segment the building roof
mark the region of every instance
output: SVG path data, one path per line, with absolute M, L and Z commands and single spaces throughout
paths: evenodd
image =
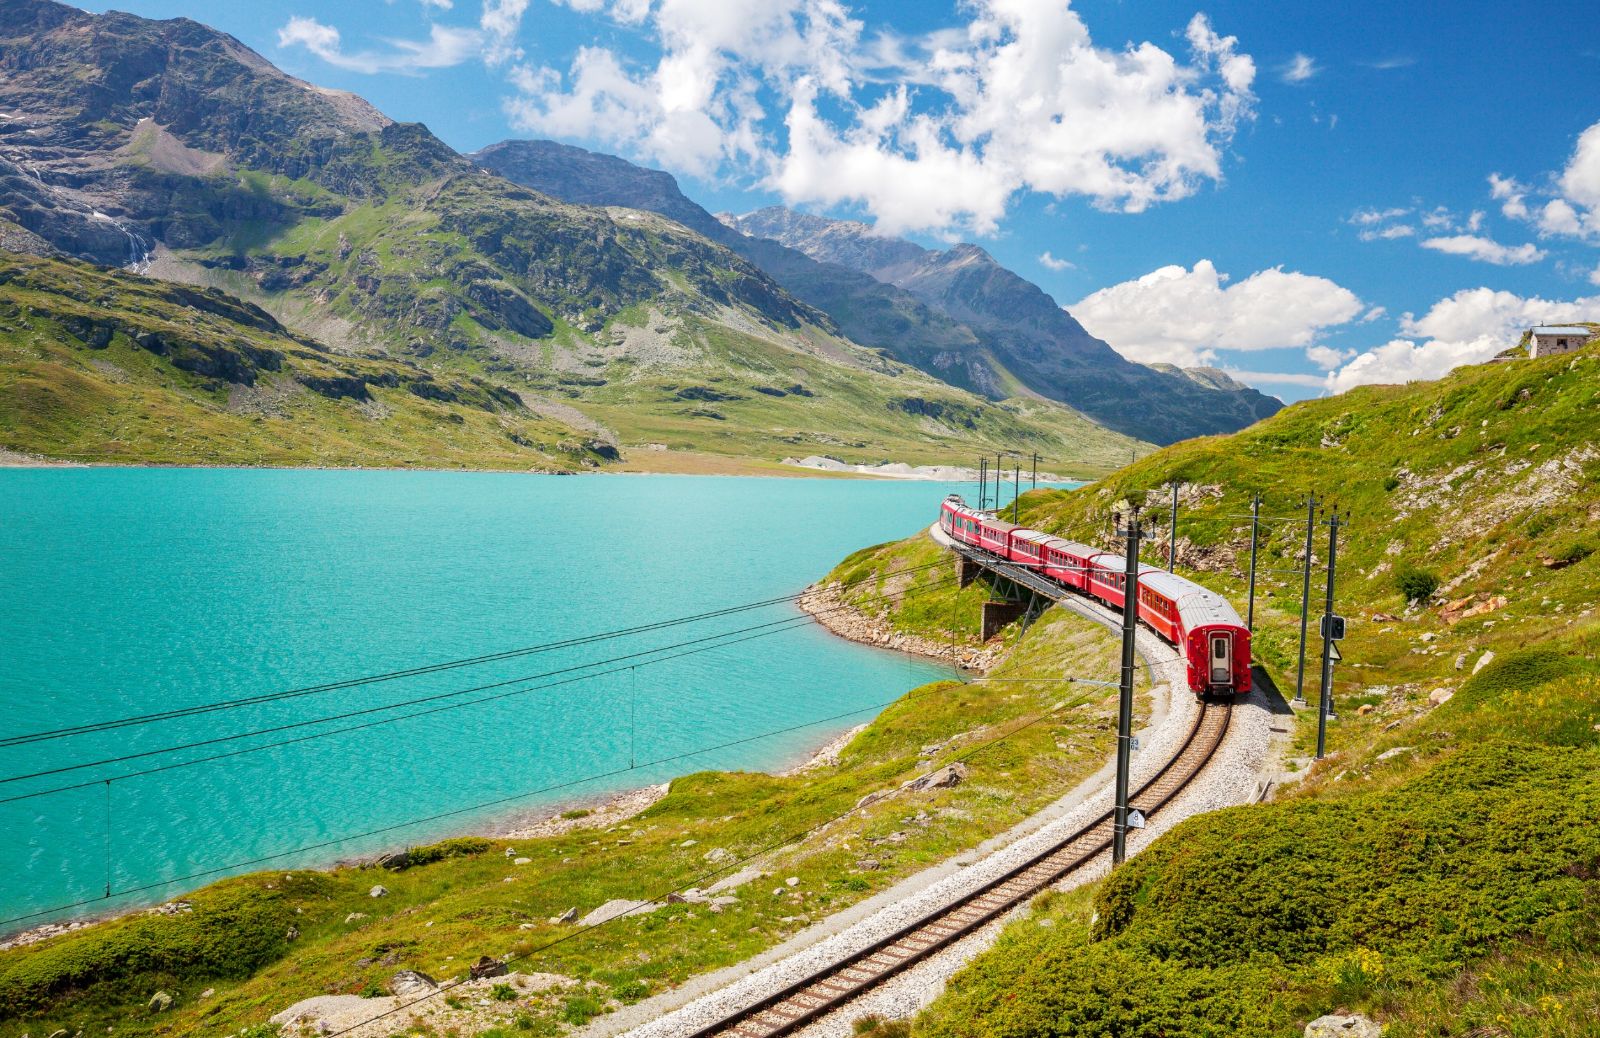
M 1594 334 L 1594 330 L 1583 326 L 1538 326 L 1533 328 L 1531 333 L 1535 335 L 1579 335 L 1588 336 Z

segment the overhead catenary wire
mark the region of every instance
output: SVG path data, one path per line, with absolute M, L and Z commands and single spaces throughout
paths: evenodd
M 0 779 L 3 784 L 195 749 L 418 705 L 424 705 L 475 693 L 575 674 L 562 680 L 512 689 L 497 694 L 303 736 L 259 744 L 214 755 L 109 776 L 110 780 L 119 781 L 333 736 L 443 712 L 494 702 L 540 690 L 617 673 L 630 668 L 660 663 L 809 625 L 820 615 L 856 608 L 852 603 L 818 611 L 624 655 L 473 687 L 265 728 L 87 762 L 72 764 Z M 0 798 L 0 805 L 97 785 L 105 776 Z M 956 582 L 951 578 L 902 592 L 905 598 L 935 590 Z M 628 664 L 611 670 L 594 670 L 614 664 Z M 893 595 L 875 595 L 865 600 L 872 601 Z M 691 646 L 701 646 L 690 651 L 672 652 Z
M 23 745 L 187 717 L 424 675 L 576 647 L 693 623 L 796 601 L 808 594 L 807 589 L 786 595 L 617 630 L 573 637 L 552 642 L 387 672 L 237 698 L 0 738 L 0 748 Z M 919 572 L 944 564 L 944 559 L 881 574 L 872 574 L 873 579 Z
M 944 692 L 948 687 L 962 687 L 967 683 L 957 678 L 929 684 L 928 690 L 916 695 L 905 695 L 825 717 L 677 753 L 626 767 L 582 776 L 546 786 L 323 841 L 114 891 L 106 884 L 109 893 L 0 920 L 0 928 L 65 911 L 86 907 L 114 897 L 123 897 L 238 870 L 251 868 L 289 857 L 493 808 L 549 793 L 730 748 L 883 709 L 901 702 L 914 701 Z M 1060 710 L 1085 702 L 1086 696 L 1056 704 L 1042 714 L 1004 734 L 951 759 L 964 760 L 980 750 L 1041 721 Z M 793 841 L 791 837 L 749 857 L 754 857 Z M 1088 679 L 1062 678 L 1063 683 L 1076 680 L 1091 685 Z M 853 808 L 827 821 L 837 820 L 852 812 Z
M 801 830 L 790 833 L 740 858 L 734 859 L 646 900 L 645 906 L 663 903 L 675 893 L 698 888 L 700 884 L 804 839 L 853 814 L 859 808 L 853 804 L 849 809 L 830 816 Z M 1057 703 L 1034 717 L 991 739 L 977 745 L 947 760 L 944 765 L 965 761 L 982 751 L 1007 740 L 1071 706 L 1079 705 L 1088 698 L 1084 697 L 1077 700 Z M 404 1011 L 448 992 L 465 981 L 455 980 L 423 995 L 361 1022 L 330 1033 L 327 1038 L 334 1038 Z M 633 914 L 626 913 L 609 917 L 562 935 L 524 953 L 521 957 L 525 958 L 537 955 Z

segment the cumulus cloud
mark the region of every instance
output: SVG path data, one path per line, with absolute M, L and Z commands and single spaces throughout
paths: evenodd
M 864 41 L 863 26 L 839 0 L 778 0 L 765 4 L 729 4 L 721 0 L 565 0 L 568 6 L 601 14 L 648 37 L 660 51 L 653 63 L 630 63 L 613 50 L 591 48 L 566 68 L 524 68 L 507 107 L 514 124 L 525 131 L 565 135 L 586 122 L 584 137 L 701 176 L 730 169 L 759 176 L 791 204 L 862 207 L 885 233 L 913 230 L 992 232 L 1019 191 L 1086 197 L 1101 208 L 1134 211 L 1187 196 L 1221 176 L 1222 151 L 1240 121 L 1251 116 L 1255 62 L 1199 14 L 1185 28 L 1185 60 L 1149 42 L 1112 50 L 1095 46 L 1081 17 L 1063 4 L 1041 0 L 972 0 L 966 25 L 910 39 L 881 34 Z
M 477 30 L 431 25 L 428 40 L 384 39 L 390 50 L 383 52 L 368 50 L 345 52 L 339 30 L 310 17 L 294 16 L 278 32 L 278 44 L 282 47 L 301 46 L 320 59 L 340 68 L 363 73 L 393 72 L 415 74 L 428 69 L 450 67 L 462 63 L 478 53 L 482 44 L 481 34 Z
M 1436 379 L 1462 364 L 1482 363 L 1515 343 L 1529 326 L 1541 323 L 1577 320 L 1592 317 L 1600 308 L 1600 295 L 1566 301 L 1520 296 L 1510 292 L 1479 288 L 1460 291 L 1435 303 L 1421 318 L 1406 314 L 1401 321 L 1401 337 L 1364 352 L 1327 377 L 1327 389 L 1338 393 L 1358 385 Z
M 1051 251 L 1047 250 L 1038 257 L 1039 262 L 1048 269 L 1059 272 L 1071 269 L 1075 269 L 1076 265 L 1070 261 L 1052 256 Z
M 1422 247 L 1449 254 L 1463 256 L 1498 265 L 1527 265 L 1543 259 L 1547 254 L 1531 243 L 1514 246 L 1508 246 L 1479 235 L 1462 234 L 1425 239 L 1420 243 Z
M 1597 265 L 1588 275 L 1588 281 L 1592 284 L 1600 286 L 1600 265 Z
M 1280 70 L 1280 76 L 1283 82 L 1290 84 L 1298 84 L 1306 82 L 1318 74 L 1321 70 L 1313 58 L 1303 53 L 1296 53 Z
M 1331 371 L 1352 358 L 1357 354 L 1355 350 L 1341 350 L 1321 345 L 1315 345 L 1306 349 L 1306 355 L 1309 360 L 1325 371 Z
M 1385 227 L 1361 229 L 1358 233 L 1358 237 L 1363 241 L 1391 240 L 1414 236 L 1417 232 L 1415 228 L 1407 224 L 1393 224 Z
M 1209 260 L 1199 260 L 1191 270 L 1178 265 L 1163 267 L 1138 279 L 1099 290 L 1068 308 L 1085 327 L 1133 360 L 1191 365 L 1213 361 L 1216 350 L 1261 350 L 1284 347 L 1309 347 L 1319 330 L 1348 322 L 1362 313 L 1363 305 L 1354 293 L 1325 278 L 1275 268 L 1260 271 L 1230 287 Z
M 1543 237 L 1567 237 L 1590 241 L 1600 240 L 1600 121 L 1581 132 L 1571 155 L 1561 171 L 1549 178 L 1550 187 L 1538 190 L 1513 178 L 1494 173 L 1489 178 L 1491 197 L 1500 201 L 1503 216 L 1533 224 Z M 1530 195 L 1546 198 L 1545 202 L 1529 201 Z

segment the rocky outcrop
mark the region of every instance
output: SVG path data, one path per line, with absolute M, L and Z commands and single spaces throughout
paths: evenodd
M 1307 1025 L 1304 1032 L 1304 1038 L 1381 1038 L 1382 1029 L 1377 1023 L 1366 1017 L 1358 1014 L 1352 1015 L 1326 1015 L 1318 1018 Z
M 851 640 L 887 649 L 918 654 L 943 661 L 969 670 L 986 671 L 998 662 L 1001 652 L 995 648 L 977 648 L 957 644 L 953 649 L 949 642 L 898 632 L 886 617 L 869 615 L 849 605 L 843 593 L 843 585 L 835 583 L 826 585 L 814 585 L 803 594 L 797 604 L 831 632 Z

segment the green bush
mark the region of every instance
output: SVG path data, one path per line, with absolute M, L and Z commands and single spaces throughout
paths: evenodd
M 602 1014 L 606 1009 L 598 999 L 587 993 L 579 993 L 567 997 L 562 1004 L 559 1015 L 561 1020 L 575 1026 L 581 1026 L 594 1017 Z
M 1462 688 L 1462 692 L 1477 698 L 1530 689 L 1578 672 L 1584 664 L 1577 658 L 1550 647 L 1536 647 L 1503 653 L 1492 660 L 1480 671 L 1469 678 Z
M 1569 542 L 1552 553 L 1554 560 L 1561 564 L 1570 565 L 1583 561 L 1594 553 L 1596 549 L 1593 542 L 1583 538 L 1579 538 Z
M 1401 481 L 1398 476 L 1392 474 L 1384 479 L 1383 488 L 1385 492 L 1391 492 L 1399 486 Z
M 645 981 L 638 979 L 629 979 L 613 985 L 611 993 L 616 1000 L 625 1004 L 630 1004 L 639 1001 L 650 994 L 650 985 Z
M 497 1001 L 513 1001 L 517 999 L 518 995 L 516 989 L 509 984 L 505 983 L 497 983 L 492 988 L 490 993 L 492 998 Z
M 165 915 L 137 915 L 23 948 L 0 960 L 0 1020 L 39 1009 L 60 993 L 97 984 L 114 984 L 121 989 L 132 988 L 136 979 L 154 974 L 191 980 L 245 976 L 282 955 L 287 947 L 286 934 L 295 916 L 284 901 L 275 894 L 241 884 L 194 897 L 192 911 Z
M 470 856 L 483 853 L 491 847 L 491 841 L 478 837 L 462 837 L 446 840 L 430 845 L 409 849 L 403 862 L 397 868 L 401 870 L 433 863 L 451 858 Z
M 1410 565 L 1403 565 L 1396 568 L 1393 580 L 1395 589 L 1408 601 L 1425 601 L 1436 591 L 1440 583 L 1436 574 Z

